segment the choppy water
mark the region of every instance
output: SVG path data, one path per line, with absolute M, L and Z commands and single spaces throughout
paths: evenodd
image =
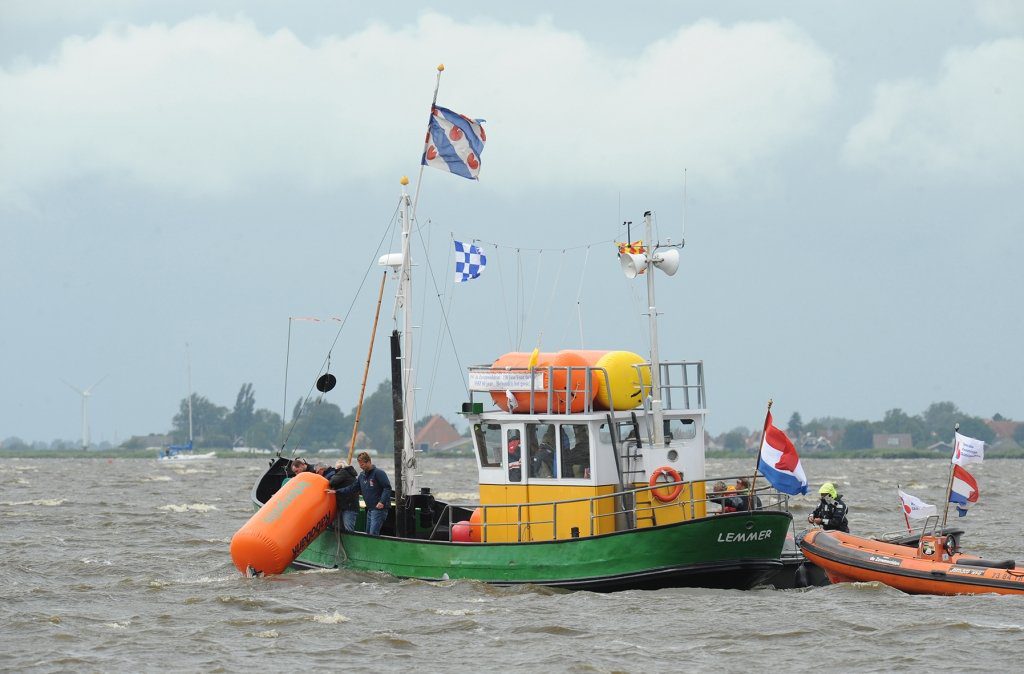
M 432 584 L 343 571 L 295 573 L 273 578 L 245 579 L 234 570 L 227 550 L 231 535 L 250 517 L 249 489 L 266 464 L 264 459 L 220 460 L 185 466 L 164 466 L 148 460 L 0 459 L 0 552 L 4 578 L 0 588 L 0 669 L 12 671 L 264 671 L 327 670 L 526 671 L 775 670 L 887 671 L 902 670 L 992 671 L 1017 669 L 1024 646 L 1024 597 L 913 597 L 880 585 L 864 584 L 787 591 L 757 590 L 747 592 L 689 589 L 606 594 L 557 592 L 535 587 L 503 589 L 470 582 Z M 803 461 L 812 481 L 836 480 L 850 505 L 853 531 L 873 534 L 900 528 L 895 483 L 929 502 L 939 503 L 947 472 L 942 461 L 814 460 Z M 1024 504 L 1020 488 L 1024 462 L 990 460 L 976 469 L 982 500 L 964 520 L 966 550 L 988 557 L 1024 559 L 1020 519 Z M 475 471 L 470 460 L 421 460 L 423 483 L 449 499 L 468 500 L 476 495 Z M 710 461 L 709 475 L 748 472 L 748 461 Z M 813 504 L 810 498 L 796 506 L 798 522 Z

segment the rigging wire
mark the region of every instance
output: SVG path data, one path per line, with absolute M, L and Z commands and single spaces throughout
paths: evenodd
M 585 250 L 585 257 L 582 268 L 580 272 L 580 280 L 576 300 L 576 315 L 579 329 L 580 343 L 580 349 L 584 348 L 583 326 L 582 313 L 582 291 L 584 286 L 585 276 L 589 259 L 590 245 Z M 572 315 L 570 314 L 566 323 L 561 339 L 563 343 L 566 341 L 568 331 L 572 324 Z
M 375 265 L 381 249 L 390 232 L 393 236 L 397 214 L 400 206 L 397 206 L 391 217 L 389 225 L 378 243 L 375 253 L 366 269 L 347 310 L 342 318 L 338 329 L 319 371 L 318 376 L 326 371 L 329 367 L 331 354 L 336 345 L 369 275 L 370 271 Z M 299 421 L 308 404 L 316 379 L 309 388 L 306 395 L 301 399 L 301 403 L 293 414 L 294 418 L 285 435 L 281 442 L 280 452 L 283 452 L 292 434 L 298 426 Z M 293 454 L 299 443 L 297 442 Z
M 547 323 L 551 308 L 554 302 L 562 268 L 565 264 L 556 264 L 556 274 L 554 282 L 552 285 L 552 291 L 544 311 L 544 315 L 540 331 L 539 329 L 536 347 L 540 348 L 542 341 L 544 331 L 544 327 Z M 566 251 L 562 249 L 563 262 Z M 538 261 L 538 274 L 540 269 L 539 259 Z
M 445 312 L 443 303 L 440 302 L 440 293 L 438 289 L 436 278 L 429 257 L 425 255 L 427 267 L 435 292 L 435 296 L 438 296 L 442 319 L 452 347 L 453 351 L 464 386 L 468 393 L 468 383 L 462 366 L 451 330 L 448 316 Z
M 499 276 L 500 294 L 502 301 L 502 308 L 506 334 L 508 339 L 508 348 L 512 352 L 514 343 L 512 333 L 512 326 L 509 317 L 508 302 L 505 293 L 505 285 L 503 277 L 503 268 L 501 262 L 501 257 L 498 253 L 498 247 L 494 246 L 494 255 L 498 269 Z

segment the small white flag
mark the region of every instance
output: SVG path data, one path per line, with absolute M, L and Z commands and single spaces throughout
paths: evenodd
M 971 463 L 979 463 L 983 461 L 984 457 L 984 442 L 961 434 L 956 431 L 955 436 L 954 452 L 952 458 L 952 463 L 956 465 L 964 466 Z
M 921 519 L 930 516 L 937 515 L 937 510 L 936 506 L 927 504 L 916 497 L 906 493 L 901 490 L 898 490 L 904 512 L 909 517 L 915 519 Z

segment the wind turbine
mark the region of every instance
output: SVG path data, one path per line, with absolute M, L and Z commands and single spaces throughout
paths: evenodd
M 90 443 L 90 433 L 88 417 L 88 401 L 93 390 L 109 375 L 105 375 L 91 386 L 83 390 L 76 387 L 65 380 L 61 380 L 69 387 L 78 393 L 82 396 L 82 450 L 86 452 Z

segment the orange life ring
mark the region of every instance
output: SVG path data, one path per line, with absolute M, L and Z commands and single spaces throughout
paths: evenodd
M 653 487 L 656 487 L 658 480 L 661 476 L 665 475 L 671 478 L 673 482 L 682 482 L 681 474 L 673 468 L 668 466 L 662 466 L 653 471 L 649 481 L 649 486 L 652 487 L 651 493 L 655 498 L 664 503 L 668 503 L 674 501 L 681 493 L 683 489 L 683 484 L 676 485 L 668 495 L 664 495 Z

